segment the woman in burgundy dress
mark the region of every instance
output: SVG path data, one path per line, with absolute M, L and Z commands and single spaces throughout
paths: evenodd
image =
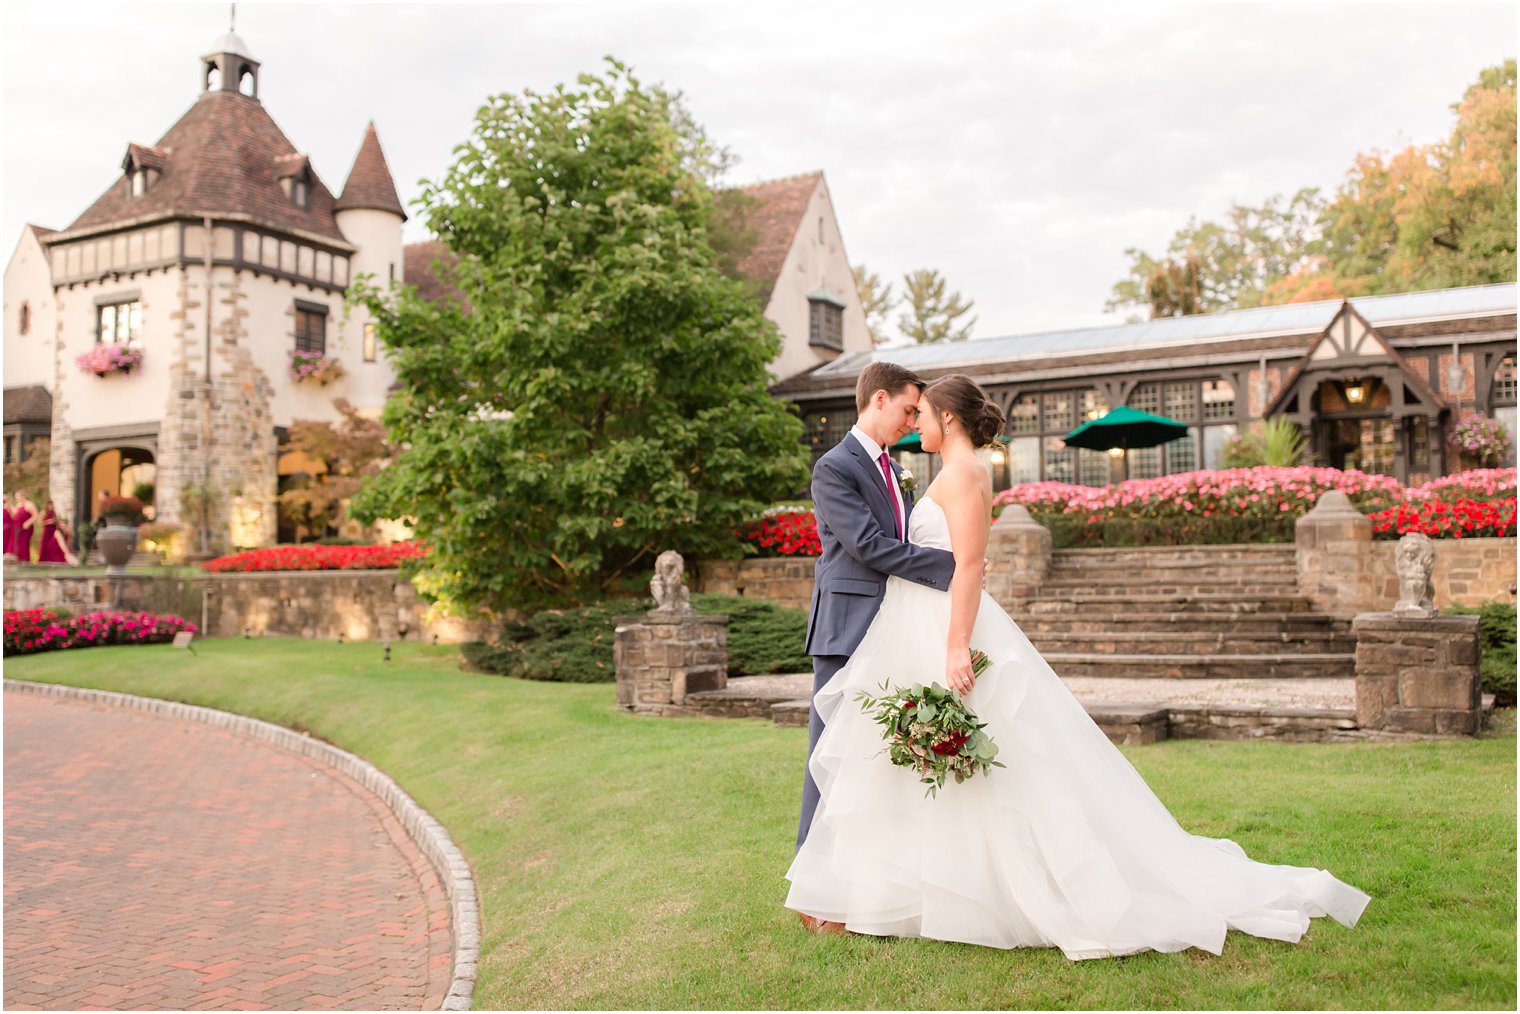
M 42 516 L 43 525 L 41 542 L 38 555 L 38 563 L 69 563 L 67 549 L 63 540 L 66 529 L 60 524 L 52 500 L 47 500 Z
M 4 518 L 3 541 L 0 545 L 0 554 L 9 559 L 14 557 L 15 515 L 12 506 L 12 495 L 7 492 L 4 496 Z
M 37 513 L 36 507 L 23 491 L 16 494 L 15 525 L 13 543 L 13 550 L 18 562 L 31 563 L 31 546 Z

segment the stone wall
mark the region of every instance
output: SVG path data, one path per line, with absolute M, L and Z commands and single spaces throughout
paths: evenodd
M 1358 613 L 1391 609 L 1399 597 L 1394 557 L 1397 542 L 1324 539 L 1306 546 L 1301 540 L 1297 552 L 1301 590 L 1313 600 L 1317 609 L 1349 619 Z M 1516 602 L 1516 539 L 1435 539 L 1434 604 L 1439 608 L 1480 605 L 1490 601 Z M 700 561 L 697 566 L 699 591 L 757 598 L 794 608 L 810 608 L 815 557 L 733 561 Z M 1030 598 L 1038 598 L 1039 587 L 1054 555 L 1032 527 L 994 524 L 989 541 L 987 589 L 1004 608 L 1016 609 Z M 1177 547 L 1178 558 L 1189 559 L 1186 547 Z
M 816 557 L 789 557 L 783 558 L 732 560 L 704 560 L 697 563 L 696 590 L 701 592 L 740 596 L 764 600 L 788 607 L 806 610 L 810 608 Z
M 132 575 L 122 578 L 67 573 L 57 569 L 8 568 L 3 592 L 6 610 L 55 606 L 75 613 L 109 609 L 171 611 L 203 627 L 203 636 L 290 636 L 328 640 L 392 640 L 437 638 L 442 644 L 489 638 L 498 626 L 491 618 L 427 618 L 428 605 L 396 570 L 322 571 L 207 575 L 185 578 Z
M 1434 539 L 1435 559 L 1432 581 L 1434 590 L 1433 603 L 1438 609 L 1454 605 L 1476 606 L 1493 600 L 1513 604 L 1516 600 L 1516 563 L 1517 541 L 1513 538 L 1466 538 L 1462 539 Z M 1379 611 L 1391 609 L 1398 599 L 1398 591 L 1395 553 L 1397 542 L 1372 543 L 1370 572 L 1375 599 L 1370 610 Z

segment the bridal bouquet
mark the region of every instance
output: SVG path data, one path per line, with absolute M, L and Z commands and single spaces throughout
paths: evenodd
M 958 783 L 979 772 L 989 773 L 991 768 L 1006 766 L 994 759 L 999 749 L 957 692 L 934 686 L 915 685 L 876 697 L 862 690 L 856 696 L 865 712 L 882 726 L 892 764 L 916 769 L 921 782 L 929 786 L 926 795 L 935 796 L 949 775 Z M 983 652 L 972 651 L 972 670 L 978 678 L 991 664 Z M 890 681 L 882 682 L 882 691 L 891 691 Z

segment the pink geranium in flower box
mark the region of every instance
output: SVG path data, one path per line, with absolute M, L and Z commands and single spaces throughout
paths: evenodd
M 82 372 L 94 374 L 98 377 L 104 377 L 118 373 L 128 376 L 133 370 L 141 367 L 143 360 L 143 351 L 140 347 L 110 343 L 97 343 L 90 350 L 76 358 L 76 363 Z

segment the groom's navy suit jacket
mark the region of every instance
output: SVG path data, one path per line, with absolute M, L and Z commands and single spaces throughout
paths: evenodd
M 815 568 L 815 583 L 805 650 L 811 655 L 850 656 L 862 640 L 884 597 L 886 576 L 897 576 L 937 589 L 948 590 L 955 565 L 951 552 L 913 545 L 897 537 L 895 511 L 879 466 L 851 433 L 818 460 L 814 468 L 811 488 L 822 551 Z M 913 495 L 904 490 L 904 534 L 912 511 Z M 902 470 L 892 462 L 894 482 Z

